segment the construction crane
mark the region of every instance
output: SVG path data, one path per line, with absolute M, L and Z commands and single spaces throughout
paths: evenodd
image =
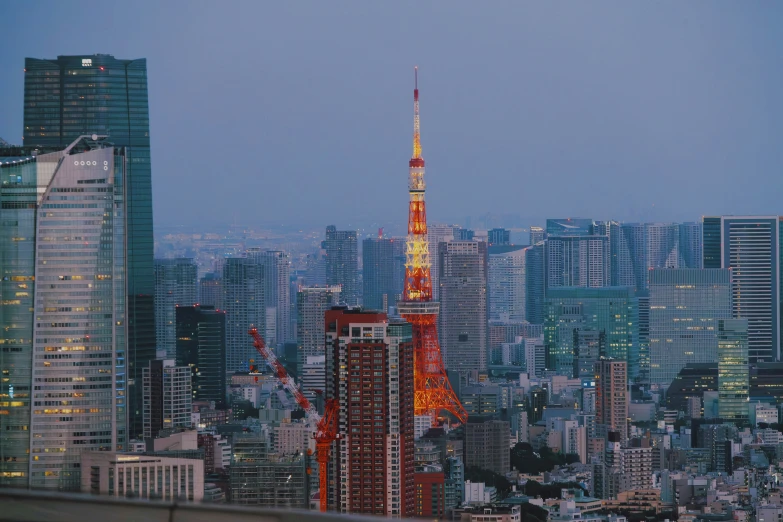
M 319 499 L 321 512 L 327 512 L 327 467 L 332 443 L 339 438 L 338 423 L 339 402 L 335 398 L 325 400 L 324 416 L 319 415 L 315 407 L 304 395 L 300 389 L 271 350 L 267 347 L 263 338 L 255 327 L 251 327 L 248 333 L 253 339 L 253 345 L 284 387 L 293 396 L 297 403 L 304 411 L 309 422 L 316 426 L 316 432 L 313 436 L 316 442 L 316 458 L 319 468 Z

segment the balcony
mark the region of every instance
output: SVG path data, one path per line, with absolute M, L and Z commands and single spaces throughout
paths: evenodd
M 191 504 L 166 501 L 132 500 L 73 493 L 0 489 L 0 522 L 82 522 L 86 520 L 109 520 L 113 522 L 213 522 L 217 520 L 226 522 L 378 522 L 377 517 L 306 511 L 246 507 L 229 505 Z

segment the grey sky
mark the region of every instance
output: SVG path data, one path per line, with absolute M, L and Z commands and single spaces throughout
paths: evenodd
M 491 212 L 537 217 L 574 215 L 627 220 L 679 220 L 717 213 L 782 213 L 783 47 L 783 3 L 775 2 L 112 2 L 33 2 L 4 0 L 0 10 L 0 138 L 21 143 L 24 58 L 89 53 L 148 59 L 155 225 L 243 222 L 352 225 L 374 221 L 390 225 L 405 222 L 407 161 L 411 155 L 412 67 L 420 66 L 423 148 L 427 166 L 429 217 L 431 222 Z

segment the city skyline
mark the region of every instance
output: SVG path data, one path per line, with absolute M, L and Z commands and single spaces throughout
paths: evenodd
M 190 9 L 155 5 L 158 16 L 140 19 L 132 31 L 112 18 L 122 18 L 122 7 L 96 6 L 90 24 L 63 6 L 10 4 L 0 28 L 16 44 L 0 54 L 0 66 L 11 72 L 0 78 L 0 97 L 21 101 L 24 58 L 99 52 L 127 58 L 148 58 L 155 176 L 153 186 L 155 221 L 160 226 L 189 225 L 208 216 L 213 222 L 281 224 L 334 223 L 342 229 L 354 223 L 403 222 L 404 183 L 399 163 L 404 160 L 408 72 L 418 63 L 425 95 L 425 147 L 429 152 L 431 185 L 430 222 L 452 222 L 487 211 L 533 218 L 548 215 L 593 215 L 598 208 L 620 221 L 694 221 L 701 215 L 775 214 L 775 191 L 754 188 L 775 186 L 783 161 L 770 137 L 780 134 L 783 108 L 774 99 L 782 72 L 769 66 L 781 44 L 773 23 L 782 7 L 665 4 L 657 8 L 616 4 L 563 9 L 556 6 L 520 5 L 509 11 L 458 4 L 451 9 L 418 9 L 416 18 L 408 16 L 414 5 L 360 6 L 345 17 L 346 6 L 263 6 L 236 4 L 234 10 Z M 349 207 L 329 205 L 328 215 L 312 212 L 349 185 L 359 192 L 384 194 L 370 203 L 359 199 Z M 22 104 L 11 102 L 0 125 L 0 136 L 10 143 L 21 142 Z M 223 150 L 220 172 L 233 172 L 234 183 L 216 183 L 211 151 Z M 485 191 L 465 190 L 479 169 L 482 184 L 506 189 Z M 260 158 L 287 157 L 273 171 L 266 162 L 248 163 L 247 154 Z M 226 35 L 219 45 L 196 38 L 204 29 Z M 449 28 L 469 20 L 472 30 L 466 40 Z M 417 31 L 423 37 L 385 46 L 408 31 Z M 559 181 L 557 195 L 538 197 L 553 180 Z M 47 37 L 22 28 L 31 18 Z M 745 190 L 725 190 L 741 174 Z M 270 20 L 289 20 L 295 24 L 271 24 Z M 378 49 L 371 59 L 364 48 Z M 355 31 L 338 30 L 347 22 Z M 357 37 L 367 45 L 351 46 Z M 200 111 L 189 109 L 198 100 Z

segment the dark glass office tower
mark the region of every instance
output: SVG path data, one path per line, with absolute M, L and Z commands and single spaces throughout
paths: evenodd
M 64 148 L 81 135 L 107 135 L 109 141 L 118 147 L 126 146 L 127 168 L 127 250 L 128 348 L 127 352 L 129 433 L 132 438 L 142 433 L 142 371 L 155 356 L 156 340 L 154 313 L 154 281 L 150 146 L 146 59 L 120 60 L 110 55 L 59 56 L 55 59 L 25 59 L 24 144 L 28 146 L 55 147 Z
M 396 304 L 403 292 L 405 253 L 405 240 L 401 238 L 397 239 L 389 238 L 368 238 L 363 240 L 362 252 L 363 264 L 363 306 L 367 309 L 388 312 L 388 306 Z
M 218 408 L 225 407 L 226 387 L 226 312 L 216 311 L 212 306 L 194 305 L 176 307 L 176 366 L 190 366 L 192 373 L 192 384 L 193 400 L 214 401 Z

